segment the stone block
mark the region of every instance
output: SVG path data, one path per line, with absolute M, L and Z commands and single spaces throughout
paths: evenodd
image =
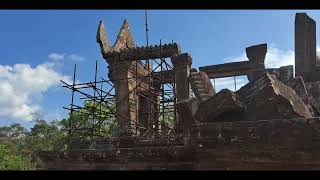
M 316 81 L 314 82 L 306 82 L 305 85 L 308 93 L 308 97 L 310 102 L 314 108 L 315 108 L 318 113 L 320 112 L 320 81 Z
M 293 89 L 279 81 L 273 74 L 266 73 L 255 81 L 249 83 L 238 90 L 237 93 L 241 98 L 246 108 L 244 119 L 247 120 L 259 120 L 280 119 L 303 118 L 309 118 L 313 116 L 303 101 L 299 96 Z
M 297 77 L 287 82 L 286 85 L 287 85 L 293 89 L 300 97 L 306 105 L 309 104 L 308 95 L 305 85 L 303 78 L 300 76 Z
M 186 99 L 177 103 L 177 108 L 178 114 L 182 123 L 183 129 L 186 130 L 192 128 L 192 124 L 196 123 L 195 116 L 196 112 L 198 109 L 199 103 L 197 99 L 195 98 L 189 98 L 191 99 Z
M 202 123 L 206 123 L 222 121 L 236 121 L 240 120 L 241 113 L 244 109 L 244 107 L 238 95 L 231 91 L 227 89 L 223 89 L 215 95 L 210 98 L 206 101 L 200 104 L 200 105 L 195 117 Z

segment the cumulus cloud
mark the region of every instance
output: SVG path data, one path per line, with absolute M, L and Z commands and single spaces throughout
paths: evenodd
M 290 65 L 294 65 L 294 61 L 295 57 L 294 51 L 290 49 L 285 50 L 276 48 L 274 47 L 270 47 L 268 50 L 266 57 L 265 64 L 266 68 L 278 68 L 282 66 Z
M 52 53 L 48 55 L 48 57 L 50 60 L 57 61 L 63 60 L 65 58 L 65 54 L 53 53 Z
M 266 56 L 265 63 L 266 68 L 278 68 L 282 66 L 290 65 L 294 65 L 294 50 L 290 49 L 280 49 L 273 45 L 271 45 L 268 49 Z M 227 88 L 231 90 L 234 90 L 234 79 L 233 77 L 230 77 L 226 78 L 220 78 L 215 80 L 216 87 L 216 91 L 219 91 L 224 88 Z M 241 54 L 241 55 L 224 59 L 225 64 L 226 63 L 230 62 L 247 61 L 248 59 L 245 53 L 245 52 Z M 244 85 L 248 82 L 246 76 L 236 77 L 237 89 L 238 89 Z M 320 48 L 317 48 L 319 52 Z
M 85 58 L 76 54 L 71 54 L 66 57 L 74 61 L 84 61 L 85 59 Z
M 29 64 L 16 64 L 12 66 L 4 65 L 0 65 L 0 92 L 1 96 L 0 101 L 0 117 L 12 119 L 25 120 L 29 121 L 32 120 L 33 114 L 41 110 L 41 106 L 40 106 L 38 101 L 47 90 L 52 87 L 56 86 L 60 83 L 60 79 L 69 82 L 70 82 L 70 77 L 62 75 L 56 71 L 55 67 L 55 63 L 47 62 L 33 67 Z M 59 59 L 59 56 L 51 55 L 50 57 L 56 60 Z
M 77 54 L 73 54 L 61 53 L 52 53 L 48 55 L 48 58 L 53 61 L 71 60 L 74 61 L 84 61 L 85 59 L 85 58 Z

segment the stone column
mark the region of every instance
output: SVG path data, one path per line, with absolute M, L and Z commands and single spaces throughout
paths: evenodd
M 145 92 L 142 92 L 140 96 L 139 94 L 139 121 L 138 119 L 139 124 L 143 126 L 143 127 L 147 129 L 140 128 L 140 136 L 142 136 L 146 133 L 149 128 L 148 126 L 150 122 L 150 100 L 149 100 L 145 97 L 149 97 L 149 94 Z
M 257 80 L 260 76 L 266 72 L 264 63 L 267 51 L 267 44 L 261 44 L 252 46 L 246 48 L 246 52 L 249 62 L 251 69 L 247 74 L 248 80 L 251 82 Z
M 305 82 L 309 82 L 313 80 L 319 78 L 314 74 L 316 74 L 315 70 L 316 62 L 316 22 L 305 13 L 297 13 L 295 17 L 295 72 L 296 76 L 302 76 Z
M 151 135 L 152 134 L 150 130 L 152 130 L 152 129 L 156 131 L 157 126 L 156 125 L 159 119 L 159 103 L 158 98 L 159 100 L 159 95 L 154 93 L 155 92 L 150 92 L 153 90 L 149 90 L 151 91 L 143 92 L 139 97 L 140 100 L 139 105 L 139 124 L 148 129 L 141 129 L 140 131 L 140 135 L 142 135 L 146 133 L 146 131 L 150 131 L 148 133 L 148 135 Z M 155 127 L 152 126 L 155 125 Z
M 131 66 L 131 62 L 113 60 L 109 62 L 110 67 L 109 74 L 110 79 L 114 82 L 116 95 L 115 93 L 116 99 L 116 120 L 120 127 L 120 136 L 127 135 L 131 135 L 131 118 L 132 120 L 131 113 L 131 107 L 129 97 L 130 87 L 129 78 L 128 80 L 129 74 L 129 70 Z
M 191 55 L 187 53 L 183 53 L 172 57 L 171 58 L 172 63 L 174 67 L 175 75 L 176 93 L 177 103 L 186 99 L 192 98 L 191 97 L 191 86 L 189 82 L 189 76 L 192 63 L 192 59 Z M 179 131 L 183 130 L 182 129 L 182 122 L 179 121 L 179 117 L 177 115 L 176 124 L 176 129 Z

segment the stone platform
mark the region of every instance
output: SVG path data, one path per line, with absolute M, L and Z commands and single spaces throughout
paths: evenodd
M 184 145 L 172 146 L 153 146 L 125 148 L 103 149 L 86 149 L 70 150 L 62 152 L 53 151 L 41 152 L 36 152 L 35 157 L 42 161 L 40 169 L 57 170 L 167 170 L 320 170 L 320 118 L 311 118 L 307 119 L 269 120 L 253 121 L 231 122 L 222 122 L 206 124 L 195 124 L 192 138 L 185 138 Z

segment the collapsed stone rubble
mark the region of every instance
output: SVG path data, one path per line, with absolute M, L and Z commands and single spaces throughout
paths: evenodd
M 313 117 L 313 113 L 309 111 L 313 109 L 307 97 L 307 94 L 301 77 L 293 79 L 289 83 L 294 89 L 279 81 L 273 74 L 266 73 L 261 76 L 257 80 L 250 82 L 235 92 L 227 89 L 224 89 L 219 92 L 200 104 L 193 121 L 198 121 L 203 123 L 214 122 L 223 122 L 246 121 L 262 120 L 281 119 L 308 118 Z M 187 113 L 187 109 L 185 109 L 184 113 Z

